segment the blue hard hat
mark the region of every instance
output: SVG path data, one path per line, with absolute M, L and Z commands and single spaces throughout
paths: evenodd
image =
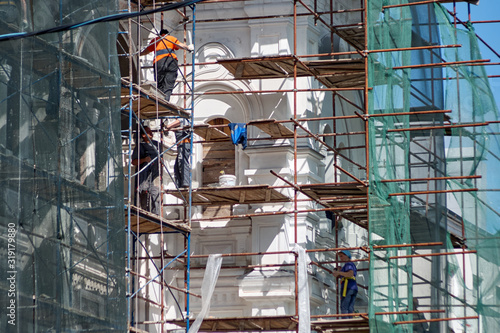
M 351 259 L 351 255 L 350 251 L 346 250 L 341 250 L 340 252 L 344 254 L 350 259 Z

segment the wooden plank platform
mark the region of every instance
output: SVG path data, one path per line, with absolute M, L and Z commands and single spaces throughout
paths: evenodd
M 318 78 L 323 78 L 322 83 L 325 83 L 328 87 L 343 88 L 364 87 L 365 83 L 365 69 L 364 60 L 359 58 L 359 59 L 353 58 L 355 59 L 341 59 L 319 60 L 304 62 L 308 67 Z
M 362 24 L 354 26 L 348 27 L 338 27 L 334 29 L 335 32 L 339 37 L 348 42 L 358 50 L 365 50 L 365 30 Z
M 315 75 L 322 79 L 322 83 L 329 87 L 334 88 L 360 87 L 364 86 L 364 59 L 337 59 L 306 61 L 301 61 L 293 56 L 289 55 L 287 56 L 280 56 L 255 58 L 223 59 L 216 61 L 226 68 L 237 79 L 260 79 L 283 78 L 293 78 L 294 74 L 294 64 L 297 63 L 297 77 L 305 77 Z
M 368 224 L 368 209 L 367 205 L 368 201 L 368 188 L 356 182 L 351 183 L 329 184 L 313 184 L 299 185 L 301 191 L 310 197 L 322 203 L 325 207 L 338 208 L 338 210 L 331 211 L 335 214 L 343 217 L 357 224 L 362 227 L 367 228 Z
M 257 58 L 222 59 L 218 60 L 217 62 L 226 68 L 237 79 L 255 79 L 278 78 L 286 78 L 293 77 L 294 73 L 294 64 L 297 60 L 297 77 L 310 76 L 311 74 L 308 68 L 299 60 L 297 58 L 290 55 L 283 56 L 273 56 Z
M 243 186 L 221 187 L 205 187 L 193 189 L 192 194 L 192 204 L 204 206 L 215 205 L 240 204 L 265 203 L 272 203 L 287 202 L 291 200 L 290 198 L 271 188 L 267 185 L 247 185 Z M 174 196 L 180 199 L 187 200 L 189 194 L 187 189 L 182 189 L 181 191 L 173 190 L 166 191 L 166 193 Z
M 351 319 L 343 319 L 321 320 L 311 321 L 311 330 L 313 330 L 322 333 L 346 332 L 355 333 L 370 333 L 369 324 L 369 320 L 363 317 L 356 317 Z
M 292 316 L 274 316 L 272 317 L 250 317 L 242 318 L 244 317 L 226 318 L 208 318 L 204 319 L 199 330 L 201 332 L 234 332 L 257 331 L 295 331 L 297 327 L 297 320 Z M 181 320 L 176 320 L 178 321 L 168 322 L 178 325 L 182 327 L 186 327 L 186 322 Z
M 290 129 L 274 119 L 260 119 L 258 120 L 253 120 L 246 124 L 249 126 L 255 126 L 264 132 L 269 135 L 274 139 L 285 138 L 293 138 L 293 130 Z M 220 127 L 213 127 L 207 124 L 200 124 L 193 127 L 195 133 L 202 138 L 207 141 L 225 141 L 230 139 L 230 136 L 221 130 L 220 131 Z
M 281 138 L 293 138 L 294 132 L 290 129 L 282 124 L 277 122 L 275 119 L 262 119 L 258 120 L 249 121 L 248 125 L 252 125 L 255 126 L 264 132 L 269 135 L 274 139 Z
M 356 182 L 351 182 L 347 183 L 318 184 L 311 184 L 299 185 L 302 191 L 307 193 L 316 199 L 321 200 L 333 200 L 340 196 L 344 197 L 348 196 L 353 197 L 366 197 L 368 192 L 368 188 L 367 187 Z
M 202 124 L 198 125 L 194 125 L 193 127 L 194 133 L 201 137 L 205 140 L 208 141 L 223 140 L 227 140 L 229 139 L 229 135 L 228 135 L 219 129 L 215 127 L 212 127 L 208 124 Z
M 162 219 L 157 215 L 147 211 L 135 206 L 131 206 L 131 213 L 130 217 L 131 221 L 131 227 L 133 231 L 137 234 L 141 234 L 156 233 L 161 231 L 166 232 L 181 232 L 186 233 L 191 232 L 191 229 L 187 223 L 176 221 L 177 222 Z M 127 210 L 125 210 L 125 222 L 127 225 Z
M 259 331 L 292 331 L 296 330 L 298 323 L 297 319 L 293 316 L 274 316 L 270 317 L 245 317 L 223 318 L 207 318 L 203 320 L 199 332 L 236 332 Z M 369 333 L 369 322 L 366 318 L 360 317 L 349 319 L 317 320 L 311 322 L 311 330 L 328 333 L 340 332 L 363 333 Z M 186 322 L 182 320 L 175 320 L 168 322 L 182 327 L 186 327 Z
M 132 86 L 132 96 L 130 94 L 130 82 L 122 78 L 121 99 L 121 105 L 124 106 L 128 105 L 130 101 L 130 97 L 132 97 L 132 106 L 133 110 L 137 115 L 139 117 L 143 119 L 152 119 L 160 117 L 173 116 L 178 116 L 186 118 L 190 118 L 190 114 L 180 107 L 165 100 L 161 92 L 156 93 L 153 89 L 147 88 L 147 86 L 139 86 L 133 83 Z

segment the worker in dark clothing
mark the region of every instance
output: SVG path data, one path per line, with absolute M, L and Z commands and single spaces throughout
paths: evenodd
M 159 186 L 160 164 L 161 162 L 159 154 L 161 150 L 161 144 L 153 139 L 153 134 L 150 128 L 146 126 L 141 133 L 142 142 L 137 144 L 132 154 L 132 165 L 139 166 L 138 182 L 137 191 L 139 195 L 139 199 L 140 207 L 149 211 L 157 215 L 160 215 L 160 190 Z
M 423 333 L 428 332 L 429 326 L 428 322 L 422 321 L 423 322 L 418 322 L 413 324 L 413 332 L 416 333 Z M 413 320 L 416 321 L 426 320 L 426 319 L 423 313 L 419 312 L 420 313 L 413 314 Z M 414 297 L 413 300 L 413 309 L 414 311 L 418 311 L 419 303 L 418 298 Z
M 186 119 L 178 119 L 173 122 L 167 126 L 167 131 L 169 130 L 176 129 L 175 134 L 177 145 L 177 155 L 174 166 L 174 172 L 175 182 L 178 188 L 185 188 L 189 187 L 190 179 L 190 158 L 191 152 L 190 137 L 190 133 L 186 126 L 190 125 Z
M 175 50 L 181 48 L 193 53 L 193 45 L 186 45 L 173 36 L 168 35 L 168 30 L 162 29 L 160 32 L 160 36 L 153 39 L 148 45 L 140 54 L 142 56 L 150 53 L 154 51 L 155 52 L 155 56 L 153 64 L 154 66 L 155 81 L 156 80 L 158 89 L 165 94 L 165 99 L 169 102 L 178 74 L 178 62 Z

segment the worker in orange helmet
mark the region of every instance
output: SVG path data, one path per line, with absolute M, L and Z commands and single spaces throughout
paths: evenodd
M 194 48 L 192 44 L 188 45 L 179 41 L 176 37 L 167 34 L 169 33 L 167 29 L 162 29 L 159 36 L 151 40 L 147 47 L 139 54 L 142 56 L 148 54 L 154 51 L 155 55 L 154 62 L 153 61 L 155 79 L 157 83 L 157 88 L 165 94 L 165 99 L 169 102 L 178 74 L 178 60 L 175 51 L 181 48 L 193 53 Z

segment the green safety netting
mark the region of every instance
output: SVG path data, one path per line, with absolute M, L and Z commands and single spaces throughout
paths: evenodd
M 500 167 L 500 153 L 498 119 L 498 109 L 494 99 L 484 67 L 473 63 L 447 67 L 444 72 L 445 84 L 445 107 L 454 111 L 449 115 L 453 123 L 466 125 L 473 124 L 479 125 L 452 128 L 447 145 L 447 176 L 482 176 L 478 179 L 453 180 L 447 181 L 447 188 L 454 191 L 447 205 L 463 218 L 466 250 L 478 252 L 463 256 L 449 257 L 447 263 L 451 268 L 447 277 L 451 281 L 458 281 L 463 288 L 457 288 L 455 293 L 449 292 L 447 303 L 449 307 L 450 317 L 458 318 L 479 316 L 479 320 L 456 320 L 452 326 L 455 330 L 492 332 L 500 330 L 498 319 L 500 316 L 498 287 L 500 283 L 498 268 L 500 263 L 500 213 L 499 209 L 500 195 L 500 179 L 497 173 Z M 444 50 L 443 55 L 447 62 L 458 62 L 483 59 L 473 27 L 469 24 L 467 28 L 455 29 L 454 23 L 442 7 L 436 5 L 435 10 L 443 44 L 459 44 L 463 47 Z
M 368 50 L 384 50 L 369 53 L 369 133 L 369 170 L 370 174 L 369 213 L 370 246 L 373 250 L 370 265 L 370 327 L 372 332 L 412 332 L 416 324 L 403 322 L 421 319 L 442 319 L 425 324 L 431 332 L 453 331 L 495 331 L 499 329 L 498 319 L 498 230 L 500 226 L 498 201 L 499 178 L 494 175 L 500 158 L 497 136 L 499 132 L 496 123 L 486 123 L 498 120 L 498 111 L 483 67 L 462 62 L 481 58 L 473 27 L 457 29 L 441 5 L 429 4 L 389 7 L 409 3 L 403 0 L 369 0 L 367 16 Z M 419 299 L 419 310 L 437 310 L 444 311 L 415 315 L 401 313 L 417 306 L 413 299 Z M 429 46 L 462 44 L 462 46 L 438 49 Z M 449 179 L 444 177 L 478 176 L 482 178 Z M 446 66 L 428 66 L 442 62 L 454 63 Z M 406 51 L 394 50 L 410 47 L 425 47 Z M 414 247 L 394 247 L 405 244 L 421 244 Z M 442 126 L 449 119 L 454 126 Z M 421 257 L 407 257 L 416 254 L 426 255 Z M 439 112 L 450 109 L 451 113 Z
M 125 253 L 123 187 L 120 128 L 120 75 L 116 50 L 117 22 L 96 24 L 56 33 L 0 42 L 0 252 L 2 256 L 0 263 L 0 332 L 6 332 L 126 332 Z M 5 1 L 0 4 L 0 35 L 14 35 L 19 32 L 37 31 L 84 21 L 118 12 L 118 3 L 114 0 L 95 1 Z

